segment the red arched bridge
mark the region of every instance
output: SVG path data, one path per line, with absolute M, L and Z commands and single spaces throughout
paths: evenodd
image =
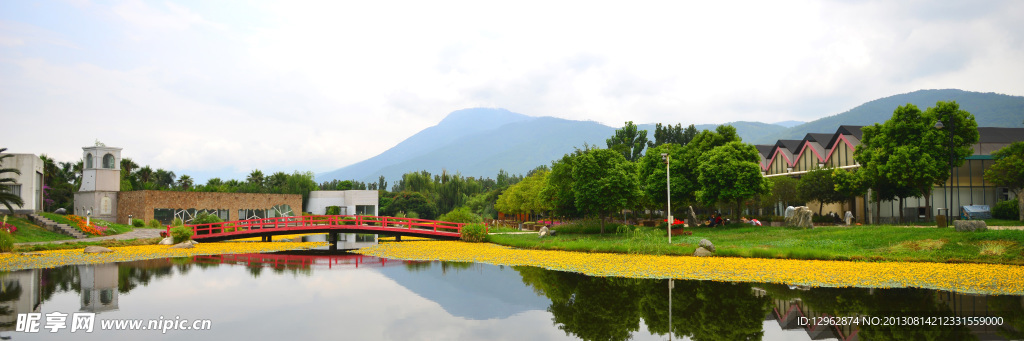
M 265 241 L 271 241 L 274 235 L 327 233 L 331 242 L 337 242 L 337 233 L 352 233 L 394 235 L 400 240 L 400 236 L 411 236 L 438 239 L 460 239 L 463 223 L 458 223 L 408 218 L 348 215 L 303 216 L 264 218 L 204 224 L 184 225 L 192 229 L 193 233 L 192 239 L 199 241 L 219 241 L 255 237 L 259 236 Z

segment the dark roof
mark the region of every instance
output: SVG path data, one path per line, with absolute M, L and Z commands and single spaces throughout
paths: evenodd
M 795 154 L 799 152 L 798 148 L 800 147 L 802 140 L 778 140 L 777 146 L 783 147 L 789 150 L 790 153 Z
M 978 127 L 979 135 L 979 143 L 1012 143 L 1018 141 L 1024 141 L 1024 128 L 1009 128 L 987 127 Z
M 772 150 L 775 147 L 772 145 L 755 145 L 758 151 L 763 157 L 767 158 L 771 156 L 770 154 Z
M 821 144 L 829 142 L 834 135 L 830 133 L 808 133 L 803 140 L 817 142 Z
M 827 144 L 822 146 L 828 149 L 832 149 L 838 140 L 840 135 L 851 135 L 855 137 L 859 141 L 862 137 L 862 132 L 861 130 L 862 126 L 841 125 L 837 130 L 835 134 L 830 138 Z

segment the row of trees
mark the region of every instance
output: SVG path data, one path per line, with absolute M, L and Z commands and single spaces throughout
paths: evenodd
M 681 207 L 694 203 L 709 206 L 725 203 L 734 204 L 738 215 L 743 201 L 770 192 L 771 183 L 761 175 L 757 150 L 753 145 L 742 143 L 734 127 L 727 125 L 720 126 L 714 131 L 707 130 L 694 134 L 686 141 L 685 131 L 679 130 L 681 137 L 670 140 L 686 142 L 682 144 L 662 141 L 653 145 L 646 153 L 641 152 L 647 146 L 646 131 L 637 131 L 633 122 L 626 122 L 625 126 L 607 141 L 607 149 L 585 146 L 553 162 L 549 172 L 536 172 L 522 182 L 511 187 L 497 199 L 497 209 L 509 213 L 550 212 L 563 216 L 579 216 L 590 215 L 604 217 L 624 209 L 658 209 L 667 201 L 666 168 L 662 154 L 671 159 L 670 163 L 672 200 Z M 664 132 L 656 135 L 667 136 Z

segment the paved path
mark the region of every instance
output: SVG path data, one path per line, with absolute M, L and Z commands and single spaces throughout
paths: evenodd
M 24 245 L 45 244 L 52 243 L 56 244 L 74 242 L 87 242 L 107 240 L 121 240 L 147 238 L 159 238 L 161 232 L 166 231 L 165 229 L 137 228 L 131 231 L 121 234 L 109 236 L 96 237 L 53 241 L 35 242 L 17 243 L 14 245 Z

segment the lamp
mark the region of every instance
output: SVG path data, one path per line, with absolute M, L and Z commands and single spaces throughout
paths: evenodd
M 671 211 L 671 202 L 670 179 L 670 155 L 667 153 L 661 153 L 662 159 L 666 164 L 666 174 L 667 196 L 667 229 L 668 241 L 671 245 L 671 229 L 674 222 L 674 218 Z

